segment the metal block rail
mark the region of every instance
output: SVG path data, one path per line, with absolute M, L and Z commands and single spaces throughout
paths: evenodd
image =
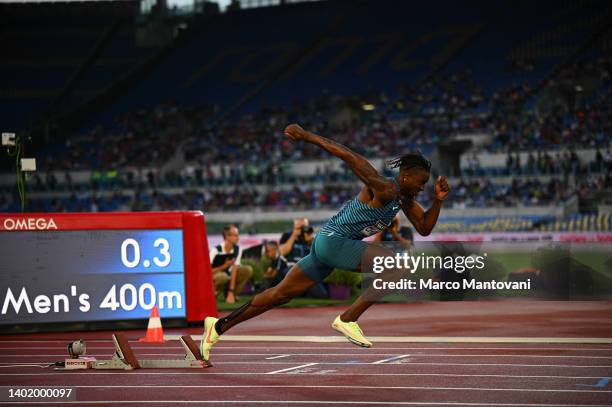
M 112 337 L 115 348 L 115 352 L 110 360 L 104 361 L 96 361 L 91 368 L 96 369 L 105 369 L 126 370 L 141 369 L 176 368 L 205 368 L 213 366 L 210 362 L 203 359 L 197 345 L 189 335 L 181 336 L 179 340 L 185 350 L 186 354 L 184 359 L 163 359 L 141 360 L 139 361 L 129 344 L 128 340 L 123 333 L 115 333 Z

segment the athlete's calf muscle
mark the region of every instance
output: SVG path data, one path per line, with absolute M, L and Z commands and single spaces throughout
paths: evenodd
M 252 302 L 254 306 L 280 305 L 285 304 L 295 297 L 305 292 L 315 284 L 315 281 L 305 275 L 303 271 L 297 265 L 292 267 L 292 268 L 281 282 L 277 286 L 270 288 L 255 296 Z

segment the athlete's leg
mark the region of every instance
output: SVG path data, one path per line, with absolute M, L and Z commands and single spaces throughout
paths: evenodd
M 356 322 L 361 315 L 370 307 L 376 302 L 374 301 L 369 301 L 364 299 L 363 296 L 359 296 L 351 305 L 345 312 L 340 315 L 341 322 Z
M 304 257 L 295 265 L 278 285 L 268 289 L 257 295 L 250 301 L 234 311 L 226 317 L 219 319 L 212 317 L 204 318 L 204 332 L 200 349 L 204 360 L 209 360 L 210 352 L 213 346 L 219 341 L 221 334 L 237 324 L 261 314 L 272 308 L 288 302 L 293 298 L 309 289 L 318 281 L 322 281 L 332 271 L 333 267 L 327 265 L 318 260 L 313 249 L 310 254 Z
M 369 286 L 355 301 L 340 317 L 341 321 L 346 322 L 355 322 L 371 306 L 384 296 L 384 292 L 376 290 Z M 366 248 L 359 268 L 362 273 L 368 273 L 372 271 L 370 268 L 373 263 L 374 256 L 389 256 L 394 257 L 395 253 L 389 249 L 373 244 L 368 244 Z M 388 270 L 385 279 L 387 281 L 398 280 L 407 273 L 403 270 Z
M 357 240 L 323 235 L 315 240 L 314 246 L 321 261 L 329 265 L 343 269 L 359 271 L 365 273 L 370 272 L 374 257 L 381 256 L 387 256 L 396 257 L 392 251 L 383 247 Z M 343 314 L 338 316 L 332 323 L 332 327 L 343 334 L 350 341 L 362 347 L 369 347 L 373 344 L 366 338 L 356 321 L 364 312 L 378 300 L 384 296 L 384 292 L 368 287 L 363 291 L 361 295 Z M 397 280 L 402 274 L 394 270 L 386 271 L 385 280 Z
M 261 314 L 270 309 L 288 302 L 293 298 L 304 292 L 314 285 L 316 282 L 305 274 L 296 263 L 282 281 L 276 286 L 268 289 L 258 294 L 249 302 L 234 311 L 226 317 L 219 319 L 215 325 L 216 330 L 218 334 L 222 334 L 237 324 Z

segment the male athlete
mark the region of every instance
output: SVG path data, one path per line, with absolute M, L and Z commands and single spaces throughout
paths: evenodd
M 305 130 L 295 123 L 285 128 L 285 136 L 294 141 L 305 141 L 316 145 L 343 160 L 365 185 L 357 196 L 351 200 L 321 228 L 315 239 L 310 253 L 293 266 L 281 283 L 258 294 L 250 301 L 223 318 L 206 317 L 204 325 L 205 329 L 201 345 L 201 351 L 204 359 L 209 360 L 210 351 L 221 335 L 235 325 L 288 302 L 328 276 L 336 268 L 367 272 L 371 270 L 361 270 L 362 260 L 380 255 L 395 255 L 390 251 L 376 245 L 363 242 L 362 239 L 386 229 L 401 208 L 418 233 L 425 236 L 431 232 L 435 225 L 444 199 L 448 196 L 450 189 L 445 177 L 439 177 L 434 185 L 435 196 L 432 206 L 426 211 L 415 200 L 417 194 L 422 191 L 429 178 L 431 163 L 420 154 L 408 154 L 389 162 L 392 167 L 400 167 L 399 175 L 393 179 L 382 177 L 366 159 L 343 145 Z M 363 294 L 343 313 L 334 320 L 332 327 L 342 333 L 350 342 L 363 347 L 371 347 L 372 343 L 366 339 L 356 321 L 375 301 L 365 299 Z M 363 260 L 364 268 L 372 262 Z

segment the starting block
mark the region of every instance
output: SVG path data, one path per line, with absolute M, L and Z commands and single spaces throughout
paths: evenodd
M 186 354 L 184 359 L 165 359 L 139 360 L 136 357 L 126 337 L 123 333 L 115 333 L 112 337 L 115 348 L 115 352 L 110 360 L 102 361 L 95 361 L 91 367 L 94 369 L 104 369 L 127 370 L 146 368 L 205 368 L 213 366 L 210 362 L 203 359 L 198 346 L 189 335 L 182 336 L 179 340 L 184 349 Z

